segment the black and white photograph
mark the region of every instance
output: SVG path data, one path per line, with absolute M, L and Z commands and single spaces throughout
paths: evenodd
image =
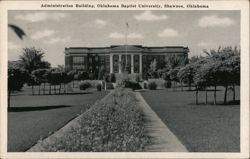
M 7 32 L 6 87 L 1 87 L 1 91 L 6 91 L 6 147 L 7 153 L 20 152 L 28 153 L 39 152 L 92 152 L 110 152 L 157 153 L 169 153 L 242 153 L 242 118 L 243 112 L 241 107 L 249 107 L 248 99 L 242 97 L 242 91 L 249 93 L 247 88 L 242 85 L 242 78 L 249 75 L 248 63 L 242 67 L 249 55 L 242 46 L 242 12 L 238 9 L 178 9 L 174 10 L 165 8 L 166 4 L 159 4 L 161 9 L 149 9 L 155 5 L 147 6 L 143 9 L 137 7 L 131 10 L 121 9 L 121 4 L 117 4 L 120 9 L 112 10 L 112 6 L 100 2 L 98 9 L 79 9 L 73 10 L 51 8 L 48 4 L 38 9 L 11 9 L 7 11 Z M 242 69 L 248 70 L 247 74 L 242 75 Z M 98 4 L 91 7 L 97 8 Z

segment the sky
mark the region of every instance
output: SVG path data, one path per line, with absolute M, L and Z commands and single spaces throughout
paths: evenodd
M 53 66 L 64 65 L 64 51 L 65 47 L 100 47 L 114 45 L 122 45 L 126 43 L 126 35 L 128 45 L 159 46 L 184 46 L 190 48 L 189 57 L 203 55 L 203 49 L 209 50 L 216 49 L 220 46 L 240 46 L 240 11 L 226 11 L 218 10 L 214 11 L 194 10 L 190 11 L 180 10 L 134 10 L 118 11 L 102 10 L 88 11 L 84 10 L 78 11 L 48 11 L 46 10 L 36 11 L 13 10 L 8 12 L 8 23 L 16 25 L 23 29 L 27 35 L 21 41 L 10 28 L 8 31 L 8 60 L 18 60 L 20 55 L 22 55 L 22 48 L 27 47 L 33 47 L 40 48 L 45 52 L 44 59 L 50 62 Z

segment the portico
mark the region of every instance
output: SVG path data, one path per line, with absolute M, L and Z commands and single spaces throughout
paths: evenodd
M 128 72 L 133 74 L 134 73 L 142 73 L 142 55 L 140 54 L 117 54 L 113 53 L 115 54 L 110 54 L 110 73 L 121 73 L 125 70 L 123 69 L 129 68 Z M 117 58 L 118 56 L 118 61 L 116 60 Z M 127 59 L 126 57 L 127 55 Z

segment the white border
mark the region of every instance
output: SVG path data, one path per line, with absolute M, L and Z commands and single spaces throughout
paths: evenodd
M 241 152 L 239 153 L 174 153 L 155 153 L 151 152 L 137 153 L 66 153 L 7 153 L 7 82 L 7 48 L 8 44 L 7 35 L 7 11 L 10 10 L 83 10 L 80 8 L 40 8 L 40 4 L 44 3 L 53 4 L 51 3 L 60 4 L 90 3 L 93 4 L 120 4 L 121 2 L 117 1 L 107 1 L 103 0 L 95 1 L 70 1 L 72 2 L 61 1 L 0 1 L 0 33 L 1 37 L 0 50 L 1 51 L 0 55 L 1 63 L 0 74 L 1 81 L 0 86 L 1 94 L 0 92 L 1 106 L 1 144 L 1 158 L 249 158 L 249 3 L 247 0 L 237 1 L 179 1 L 176 2 L 172 1 L 163 1 L 159 0 L 151 1 L 130 1 L 122 2 L 124 4 L 134 4 L 138 3 L 149 4 L 158 4 L 162 3 L 173 4 L 205 4 L 209 5 L 209 9 L 199 8 L 185 8 L 185 10 L 241 10 L 241 112 L 240 110 L 241 116 Z M 124 10 L 147 10 L 144 8 L 137 8 L 135 9 L 121 9 Z M 100 10 L 112 10 L 109 8 L 103 8 Z M 166 9 L 169 10 L 182 10 L 180 9 Z M 149 8 L 148 10 L 158 10 Z M 111 9 L 115 11 L 120 9 Z M 88 10 L 93 10 L 91 9 L 85 9 Z M 97 10 L 97 8 L 93 9 Z

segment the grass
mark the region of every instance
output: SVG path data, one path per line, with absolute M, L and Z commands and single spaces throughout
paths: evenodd
M 195 91 L 187 92 L 189 91 L 180 92 L 182 91 L 163 90 L 148 91 L 142 92 L 142 94 L 146 101 L 162 120 L 179 139 L 187 148 L 191 152 L 240 152 L 240 105 L 222 105 L 223 101 L 223 88 L 219 88 L 222 90 L 217 92 L 218 96 L 219 105 L 213 105 L 213 92 L 208 92 L 209 101 L 209 105 L 204 105 L 204 92 L 200 92 L 199 96 L 200 96 L 199 100 L 202 105 L 195 105 Z M 239 92 L 238 88 L 236 99 L 240 100 Z M 229 94 L 229 99 L 231 98 Z
M 136 100 L 135 95 L 131 90 L 125 89 L 116 89 L 114 92 L 102 100 L 98 102 L 81 116 L 81 118 L 77 121 L 75 121 L 77 126 L 73 127 L 67 132 L 63 132 L 62 136 L 58 137 L 52 137 L 49 143 L 45 141 L 40 143 L 42 147 L 41 151 L 48 152 L 116 152 L 128 152 L 143 151 L 144 148 L 148 141 L 144 127 L 144 123 L 143 114 L 139 107 L 136 104 L 137 100 Z
M 8 113 L 8 152 L 21 152 L 25 151 L 35 144 L 39 139 L 47 137 L 48 135 L 62 127 L 67 123 L 78 115 L 85 111 L 98 100 L 104 97 L 108 93 L 104 91 L 100 92 L 92 91 L 94 92 L 80 92 L 72 93 L 69 95 L 40 95 L 32 96 L 30 88 L 24 88 L 23 92 L 17 92 L 11 96 L 11 108 Z

